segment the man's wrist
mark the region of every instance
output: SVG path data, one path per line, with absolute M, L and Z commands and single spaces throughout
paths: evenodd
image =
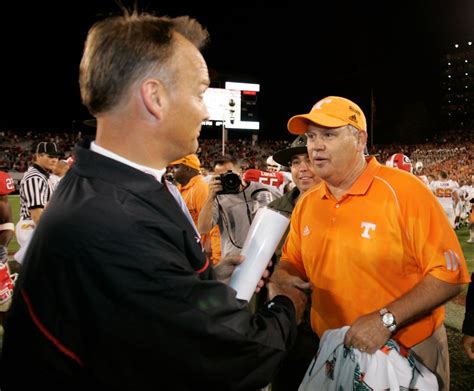
M 396 319 L 394 314 L 390 312 L 387 308 L 383 308 L 379 310 L 379 314 L 381 318 L 382 325 L 386 328 L 392 333 L 394 333 L 397 329 L 397 324 Z

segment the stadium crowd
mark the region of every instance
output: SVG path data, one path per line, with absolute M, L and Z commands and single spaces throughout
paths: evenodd
M 469 183 L 474 172 L 474 130 L 454 130 L 435 135 L 434 139 L 423 143 L 410 145 L 397 143 L 369 147 L 369 153 L 376 156 L 381 163 L 385 162 L 391 154 L 402 153 L 410 158 L 413 163 L 422 162 L 424 168 L 423 172 L 430 180 L 435 179 L 439 170 L 446 171 L 449 178 L 460 183 Z M 32 160 L 36 146 L 39 141 L 55 142 L 60 150 L 67 157 L 73 154 L 74 148 L 83 137 L 82 133 L 37 133 L 32 131 L 21 132 L 5 130 L 0 132 L 0 170 L 21 173 L 26 171 Z M 285 140 L 261 140 L 257 142 L 250 139 L 238 139 L 229 139 L 225 146 L 225 153 L 241 161 L 243 169 L 258 168 L 262 166 L 264 161 L 276 151 L 289 147 L 291 141 Z M 222 155 L 222 139 L 201 139 L 198 154 L 202 167 L 208 171 L 212 168 L 213 162 Z

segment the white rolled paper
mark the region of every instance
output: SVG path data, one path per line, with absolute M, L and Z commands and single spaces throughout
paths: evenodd
M 258 283 L 281 239 L 286 230 L 290 220 L 282 214 L 272 209 L 266 207 L 262 207 L 257 211 L 243 245 L 241 255 L 245 256 L 244 262 L 235 269 L 231 277 L 229 285 L 237 291 L 237 298 L 249 301 L 254 293 Z

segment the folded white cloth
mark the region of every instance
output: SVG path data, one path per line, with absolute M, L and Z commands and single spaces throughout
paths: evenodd
M 311 363 L 300 386 L 298 391 L 321 390 L 328 391 L 333 390 L 337 391 L 350 390 L 383 390 L 398 391 L 404 389 L 412 389 L 433 391 L 439 389 L 436 377 L 431 371 L 415 359 L 411 353 L 398 345 L 395 340 L 388 340 L 386 344 L 374 354 L 369 354 L 353 348 L 346 348 L 343 343 L 345 335 L 350 326 L 346 326 L 339 329 L 327 330 L 321 338 L 318 353 Z

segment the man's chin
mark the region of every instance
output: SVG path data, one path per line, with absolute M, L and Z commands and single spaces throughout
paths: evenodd
M 331 176 L 331 172 L 328 170 L 320 168 L 321 169 L 315 168 L 315 173 L 321 180 L 325 180 L 329 178 Z

